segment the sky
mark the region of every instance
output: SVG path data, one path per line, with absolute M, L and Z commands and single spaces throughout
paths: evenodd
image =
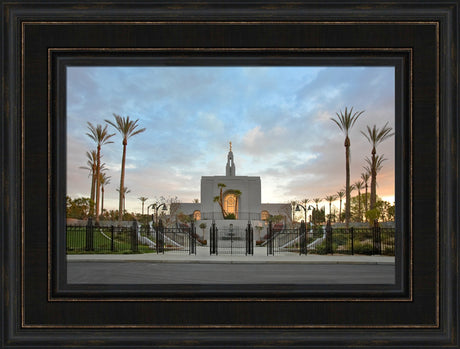
M 126 196 L 126 209 L 131 212 L 141 212 L 141 197 L 148 197 L 147 206 L 162 197 L 177 197 L 181 203 L 200 198 L 200 176 L 224 175 L 230 140 L 234 156 L 237 176 L 261 176 L 263 203 L 280 203 L 307 198 L 321 198 L 334 194 L 345 187 L 345 158 L 344 135 L 331 119 L 346 108 L 364 112 L 351 129 L 351 183 L 358 181 L 365 165 L 365 156 L 370 156 L 371 146 L 361 133 L 368 126 L 382 127 L 386 123 L 394 129 L 395 119 L 395 73 L 392 67 L 196 67 L 67 67 L 67 194 L 73 198 L 90 196 L 91 179 L 88 171 L 80 168 L 87 163 L 86 152 L 95 149 L 97 145 L 86 135 L 88 123 L 105 125 L 105 119 L 114 120 L 113 113 L 139 120 L 139 127 L 147 130 L 129 139 L 127 147 L 125 186 L 131 191 Z M 108 128 L 114 143 L 102 146 L 103 161 L 111 180 L 105 191 L 104 209 L 118 209 L 118 189 L 120 182 L 122 147 L 122 138 L 110 124 Z M 387 160 L 377 178 L 377 195 L 394 203 L 394 136 L 377 146 L 377 154 L 383 154 Z

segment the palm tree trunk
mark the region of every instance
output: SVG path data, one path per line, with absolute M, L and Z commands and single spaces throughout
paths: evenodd
M 348 136 L 345 141 L 346 155 L 346 193 L 345 214 L 345 218 L 346 228 L 350 227 L 349 226 L 350 216 L 350 203 L 351 199 L 350 190 L 350 149 L 349 151 L 350 143 Z
M 127 141 L 123 139 L 123 148 L 122 161 L 121 170 L 120 181 L 120 185 L 119 190 L 120 188 L 119 203 L 119 215 L 118 220 L 121 225 L 121 223 L 123 214 L 124 200 L 124 192 L 123 194 L 124 188 L 125 171 L 126 151 Z
M 368 209 L 368 185 L 366 181 L 365 188 L 365 210 L 367 213 Z
M 360 190 L 358 190 L 358 221 L 361 222 L 362 220 L 361 207 L 361 203 Z
M 96 176 L 96 217 L 95 224 L 99 226 L 99 214 L 100 186 L 100 153 L 101 147 L 102 146 L 98 145 L 97 150 L 97 157 Z
M 339 208 L 339 222 L 342 222 L 342 218 L 341 214 L 342 208 L 342 199 L 340 199 Z
M 104 205 L 104 187 L 102 184 L 101 189 L 101 215 L 103 215 Z
M 92 217 L 94 214 L 94 209 L 95 191 L 96 173 L 95 174 L 96 168 L 96 166 L 93 166 L 92 171 L 91 189 L 91 193 L 90 198 L 91 199 L 90 204 L 90 216 Z
M 375 146 L 372 151 L 372 159 L 371 178 L 371 184 L 370 203 L 370 208 L 371 210 L 375 208 L 376 204 L 376 174 L 377 176 L 376 169 L 376 165 L 377 167 L 376 160 L 376 153 Z

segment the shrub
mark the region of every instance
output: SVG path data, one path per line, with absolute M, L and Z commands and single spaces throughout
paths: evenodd
M 370 255 L 374 254 L 374 250 L 372 245 L 370 244 L 364 244 L 357 242 L 355 242 L 354 245 L 354 249 L 353 249 L 355 254 L 359 254 Z
M 321 244 L 316 246 L 314 252 L 318 254 L 323 255 L 327 254 L 326 246 L 325 243 L 323 243 Z
M 228 213 L 225 217 L 225 219 L 232 219 L 232 220 L 236 219 L 236 218 L 235 214 L 231 213 L 229 215 Z

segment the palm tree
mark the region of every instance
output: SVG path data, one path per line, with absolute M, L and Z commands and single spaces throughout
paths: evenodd
M 137 124 L 139 120 L 130 120 L 130 116 L 124 117 L 114 114 L 115 122 L 108 120 L 104 120 L 109 124 L 115 128 L 122 136 L 122 140 L 123 150 L 122 159 L 120 180 L 120 184 L 119 188 L 124 188 L 125 173 L 126 151 L 127 144 L 129 138 L 145 131 L 145 128 L 137 129 L 138 125 Z M 120 191 L 119 202 L 119 215 L 118 219 L 120 223 L 122 219 L 123 197 L 122 191 Z
M 103 215 L 104 207 L 104 198 L 105 186 L 109 184 L 110 183 L 110 179 L 111 177 L 106 175 L 105 173 L 101 173 L 100 175 L 101 191 L 101 215 Z
M 353 184 L 354 186 L 358 191 L 358 222 L 361 222 L 362 218 L 361 207 L 361 194 L 360 192 L 363 187 L 364 183 L 362 181 L 358 180 Z
M 369 211 L 368 210 L 368 183 L 370 176 L 369 170 L 361 174 L 361 178 L 363 181 L 365 188 L 365 212 Z
M 223 206 L 223 188 L 227 187 L 226 186 L 226 185 L 222 183 L 218 183 L 218 186 L 220 190 L 220 192 L 219 196 L 214 197 L 213 201 L 216 202 L 218 202 L 219 206 L 220 206 L 223 218 L 227 217 L 226 216 L 226 213 Z
M 376 155 L 374 159 L 374 160 L 367 157 L 365 159 L 367 166 L 364 167 L 365 169 L 371 171 L 372 167 L 374 163 L 375 171 L 375 188 L 377 185 L 377 174 L 379 173 L 383 166 L 383 161 L 387 160 L 388 159 L 384 158 L 384 154 L 380 155 Z M 375 191 L 375 201 L 377 196 Z M 371 189 L 371 198 L 372 196 L 372 187 Z M 370 209 L 373 209 L 371 205 Z
M 316 210 L 317 211 L 313 212 L 313 224 L 316 225 L 316 215 L 318 214 L 317 212 L 319 211 L 318 204 L 323 199 L 319 198 L 315 198 L 314 197 L 313 202 L 315 202 L 316 206 Z
M 350 217 L 350 158 L 350 144 L 349 133 L 351 129 L 359 117 L 364 111 L 357 112 L 353 113 L 353 107 L 348 111 L 346 106 L 344 113 L 336 113 L 337 117 L 337 120 L 332 118 L 330 119 L 335 122 L 339 128 L 345 135 L 345 140 L 344 144 L 345 148 L 346 170 L 346 178 L 345 191 L 346 195 L 345 214 L 346 227 L 348 228 Z
M 290 202 L 291 206 L 292 219 L 292 223 L 294 223 L 295 219 L 295 210 L 297 203 L 297 202 L 293 200 L 293 201 Z
M 239 198 L 241 196 L 242 192 L 239 190 L 232 190 L 232 192 L 235 196 L 236 200 L 236 204 L 235 211 L 236 212 L 235 216 L 237 216 L 234 218 L 238 218 L 239 206 L 238 208 Z
M 300 201 L 303 205 L 304 207 L 305 221 L 305 225 L 307 222 L 307 213 L 308 209 L 307 204 L 312 201 L 311 200 L 307 198 L 304 199 Z
M 124 214 L 125 210 L 125 200 L 126 194 L 130 193 L 131 192 L 127 187 L 123 187 L 123 191 L 119 191 L 121 190 L 118 188 L 115 190 L 118 191 L 120 194 L 121 192 L 122 204 L 122 209 Z
M 142 203 L 142 215 L 144 215 L 144 203 L 149 199 L 146 197 L 140 197 L 138 198 Z
M 376 154 L 376 150 L 377 146 L 385 140 L 395 134 L 391 132 L 392 128 L 388 126 L 388 122 L 380 129 L 378 129 L 375 124 L 372 129 L 367 125 L 367 133 L 361 131 L 361 132 L 369 142 L 372 146 L 371 156 L 372 155 L 370 164 L 369 164 L 371 172 L 371 183 L 370 206 L 371 210 L 375 208 L 376 200 L 376 177 L 377 173 L 376 169 L 377 163 Z
M 342 201 L 345 195 L 345 190 L 341 190 L 336 193 L 338 198 L 339 198 L 339 221 L 342 222 L 342 218 L 341 214 L 342 210 Z
M 107 130 L 107 124 L 104 128 L 99 124 L 95 127 L 91 122 L 87 122 L 89 132 L 85 134 L 96 143 L 97 147 L 97 161 L 95 177 L 96 177 L 96 224 L 100 223 L 99 222 L 99 217 L 100 195 L 100 180 L 101 158 L 101 149 L 102 145 L 107 144 L 114 143 L 108 140 L 116 134 L 109 134 Z
M 89 176 L 91 176 L 91 182 L 90 203 L 89 216 L 93 216 L 94 212 L 95 187 L 96 180 L 95 176 L 96 172 L 97 160 L 97 154 L 96 150 L 92 150 L 94 151 L 88 152 L 87 150 L 86 155 L 88 159 L 87 162 L 87 166 L 80 166 L 81 169 L 84 169 L 89 170 Z
M 329 221 L 331 220 L 332 214 L 331 206 L 333 201 L 334 201 L 338 198 L 337 197 L 336 195 L 329 195 L 325 197 L 325 200 L 329 202 Z

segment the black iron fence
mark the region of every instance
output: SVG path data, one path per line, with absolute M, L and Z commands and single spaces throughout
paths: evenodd
M 66 226 L 66 249 L 67 253 L 109 253 L 113 252 L 124 253 L 136 253 L 149 247 L 139 243 L 137 236 L 137 225 L 135 221 L 132 226 L 127 227 L 109 226 L 95 226 L 90 218 L 87 225 L 70 225 Z
M 158 225 L 153 227 L 147 224 L 139 226 L 135 221 L 130 227 L 122 226 L 95 226 L 90 218 L 87 225 L 68 225 L 66 228 L 66 249 L 68 254 L 89 253 L 141 253 L 154 252 L 158 253 L 173 252 L 177 252 L 191 254 L 196 254 L 196 236 L 195 227 L 193 224 L 189 227 L 165 228 L 160 220 Z
M 270 223 L 267 228 L 266 241 L 262 244 L 267 246 L 267 255 L 273 255 L 287 252 L 301 254 L 313 253 L 314 254 L 341 254 L 382 255 L 394 256 L 395 252 L 395 228 L 382 228 L 377 226 L 369 228 L 332 228 L 331 226 L 319 227 L 316 229 L 307 230 L 304 224 L 295 229 L 275 229 Z
M 253 228 L 249 222 L 244 230 L 238 227 L 220 228 L 219 230 L 214 222 L 210 228 L 210 255 L 226 254 L 237 255 L 237 254 L 252 255 L 254 254 Z
M 298 228 L 289 229 L 284 227 L 280 228 L 278 227 L 274 227 L 270 221 L 267 230 L 267 238 L 266 242 L 267 250 L 267 255 L 272 255 L 279 254 L 282 252 L 287 252 L 301 254 L 307 254 L 307 247 L 309 242 L 308 238 L 308 234 L 304 223 Z
M 174 252 L 181 253 L 196 254 L 197 237 L 196 230 L 194 223 L 191 224 L 191 226 L 181 226 L 173 228 L 167 228 L 163 227 L 160 220 L 160 225 L 159 229 L 156 229 L 157 252 Z

